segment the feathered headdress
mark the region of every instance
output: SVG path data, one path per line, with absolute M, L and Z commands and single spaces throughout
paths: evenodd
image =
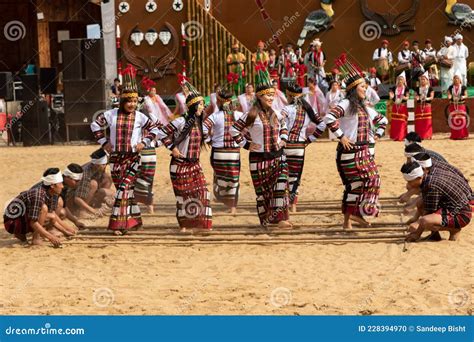
M 124 83 L 123 91 L 121 95 L 122 98 L 126 98 L 137 97 L 138 99 L 138 86 L 136 80 L 137 71 L 136 70 L 131 64 L 128 64 L 126 68 L 122 71 Z
M 274 88 L 273 88 L 271 79 L 268 71 L 264 64 L 262 62 L 258 62 L 255 67 L 255 77 L 256 95 L 259 96 L 275 92 Z
M 148 91 L 156 85 L 156 82 L 155 82 L 151 79 L 146 76 L 144 76 L 141 81 L 142 89 L 146 89 L 144 90 Z
M 201 95 L 199 91 L 190 83 L 188 78 L 184 75 L 180 73 L 178 75 L 178 82 L 183 89 L 185 88 L 188 90 L 188 94 L 186 98 L 186 105 L 188 108 L 194 104 L 200 101 L 204 101 L 204 99 Z
M 355 87 L 361 83 L 365 82 L 362 71 L 359 66 L 347 59 L 346 53 L 342 53 L 336 60 L 335 63 L 337 67 L 344 75 L 344 82 L 346 85 L 346 90 L 349 90 Z

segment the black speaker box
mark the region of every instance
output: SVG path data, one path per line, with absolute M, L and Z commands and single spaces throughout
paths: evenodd
M 46 101 L 36 101 L 22 102 L 22 110 L 23 114 L 21 120 L 22 125 L 21 127 L 21 131 L 23 146 L 35 146 L 49 144 L 50 142 L 50 129 L 48 113 L 48 107 Z
M 22 88 L 23 88 L 21 92 L 21 100 L 24 101 L 31 101 L 29 100 L 37 101 L 39 96 L 39 82 L 38 75 L 36 74 L 33 74 L 29 75 L 21 75 Z
M 75 102 L 79 101 L 83 102 L 92 101 L 106 101 L 106 84 L 104 79 L 99 79 L 97 80 L 74 80 L 64 81 L 64 95 L 65 101 L 70 102 Z
M 56 68 L 40 68 L 40 87 L 41 93 L 48 94 L 55 94 L 57 90 L 57 75 Z
M 12 73 L 10 72 L 0 72 L 0 98 L 10 102 L 13 98 L 13 86 L 12 81 L 13 83 Z
M 105 78 L 105 72 L 104 47 L 102 39 L 85 39 L 83 42 L 82 53 L 83 51 L 83 59 L 85 71 L 85 78 L 90 80 L 95 79 L 101 79 Z
M 82 45 L 83 39 L 73 39 L 69 40 L 62 40 L 62 53 L 63 75 L 63 80 L 77 80 L 83 78 L 83 64 Z
M 90 124 L 95 113 L 99 111 L 103 112 L 107 110 L 105 101 L 75 102 L 71 102 L 65 101 L 65 120 L 66 124 L 76 124 L 81 123 L 86 124 Z

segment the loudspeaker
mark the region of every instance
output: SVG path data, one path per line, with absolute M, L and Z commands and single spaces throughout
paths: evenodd
M 378 90 L 377 92 L 380 98 L 383 99 L 388 99 L 389 97 L 389 93 L 390 89 L 394 87 L 396 85 L 392 84 L 381 84 L 379 85 L 378 86 Z
M 83 70 L 82 39 L 73 39 L 69 40 L 62 40 L 63 74 L 63 80 L 75 80 L 83 78 Z
M 21 95 L 21 100 L 24 101 L 37 100 L 39 96 L 39 84 L 38 75 L 36 74 L 32 74 L 30 75 L 21 75 L 22 88 Z
M 11 101 L 13 98 L 13 89 L 12 84 L 13 80 L 11 72 L 0 72 L 0 98 L 1 98 L 7 101 Z
M 47 102 L 35 100 L 37 101 L 22 102 L 22 110 L 23 114 L 21 120 L 22 124 L 21 131 L 23 146 L 35 146 L 49 144 L 50 142 L 50 129 L 48 113 L 48 107 Z
M 104 79 L 99 79 L 97 80 L 71 80 L 63 82 L 64 86 L 64 97 L 66 102 L 75 102 L 79 101 L 83 102 L 90 101 L 106 101 L 106 84 Z
M 106 101 L 74 102 L 69 102 L 65 101 L 65 120 L 66 124 L 76 124 L 80 123 L 87 124 L 91 123 L 94 115 L 96 113 L 99 111 L 106 111 Z
M 57 77 L 56 68 L 40 68 L 40 87 L 41 93 L 48 94 L 55 94 L 57 90 Z
M 85 79 L 101 79 L 105 78 L 105 69 L 104 50 L 104 46 L 103 39 L 83 39 L 83 57 L 85 72 Z

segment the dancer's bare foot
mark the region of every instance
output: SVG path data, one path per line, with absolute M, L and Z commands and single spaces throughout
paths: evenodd
M 231 207 L 229 211 L 229 212 L 231 215 L 235 215 L 237 213 L 236 208 L 237 207 Z
M 185 227 L 181 227 L 179 231 L 181 233 L 186 233 L 187 232 L 187 228 Z
M 281 229 L 291 229 L 293 228 L 293 224 L 290 222 L 286 220 L 284 221 L 282 221 L 278 222 L 278 228 Z
M 343 229 L 346 230 L 352 230 L 353 228 L 351 222 L 349 221 L 348 223 L 344 223 L 343 225 Z
M 290 212 L 292 213 L 296 213 L 297 212 L 297 208 L 296 204 L 292 204 L 290 208 Z
M 40 234 L 38 233 L 33 233 L 32 245 L 40 246 L 44 245 L 44 241 Z
M 350 219 L 360 224 L 365 227 L 371 227 L 371 223 L 367 221 L 361 217 L 356 216 L 352 215 L 351 214 Z
M 154 206 L 152 205 L 148 205 L 147 208 L 147 210 L 149 214 L 154 214 Z
M 120 230 L 114 230 L 113 234 L 116 236 L 122 236 L 126 234 L 126 231 Z
M 460 229 L 458 230 L 456 230 L 450 231 L 449 241 L 457 241 L 459 237 L 459 235 L 461 231 Z

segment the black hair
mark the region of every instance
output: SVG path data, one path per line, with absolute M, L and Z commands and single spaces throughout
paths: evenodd
M 405 152 L 408 153 L 421 153 L 425 152 L 425 149 L 423 147 L 416 143 L 414 143 L 407 145 L 405 148 Z
M 293 83 L 294 84 L 289 84 L 287 88 L 287 90 L 294 93 L 298 93 L 298 94 L 303 92 L 303 91 L 302 87 L 297 84 Z
M 121 81 L 117 78 L 116 79 L 115 77 L 114 82 L 118 81 L 119 82 Z
M 409 174 L 410 173 L 417 168 L 421 166 L 417 163 L 418 162 L 412 161 L 404 164 L 403 165 L 400 171 L 405 174 Z
M 225 100 L 230 100 L 232 98 L 233 94 L 230 90 L 222 89 L 217 93 L 219 97 Z M 219 110 L 224 110 L 224 106 L 222 103 L 219 107 Z
M 45 177 L 49 175 L 56 174 L 60 172 L 59 168 L 48 168 L 45 172 L 44 170 L 43 177 Z
M 83 173 L 83 169 L 81 165 L 74 163 L 72 163 L 68 165 L 67 168 L 68 169 L 72 172 L 75 173 Z
M 409 132 L 406 136 L 406 140 L 413 142 L 417 142 L 421 143 L 422 141 L 422 140 L 419 134 L 413 131 L 414 132 Z
M 196 122 L 200 131 L 202 139 L 201 140 L 201 146 L 203 146 L 205 142 L 204 139 L 202 113 L 201 116 L 196 116 L 197 109 L 200 102 L 199 101 L 189 106 L 187 112 L 184 116 L 185 120 L 185 124 L 183 129 L 179 136 L 174 140 L 174 145 L 177 146 L 188 137 L 188 136 Z M 191 100 L 200 96 L 202 96 L 198 94 L 190 93 L 186 99 L 186 104 Z
M 93 152 L 90 156 L 90 158 L 95 159 L 99 159 L 104 157 L 105 155 L 106 157 L 106 152 L 101 148 Z
M 361 108 L 367 113 L 368 112 L 365 104 L 364 99 L 359 98 L 357 91 L 357 86 L 355 86 L 346 92 L 346 99 L 350 100 L 349 101 L 349 111 L 350 115 L 354 115 L 358 113 L 360 107 Z
M 426 161 L 430 159 L 429 153 L 428 155 L 426 152 L 422 152 L 420 153 L 419 153 L 413 156 L 414 159 L 418 161 Z

